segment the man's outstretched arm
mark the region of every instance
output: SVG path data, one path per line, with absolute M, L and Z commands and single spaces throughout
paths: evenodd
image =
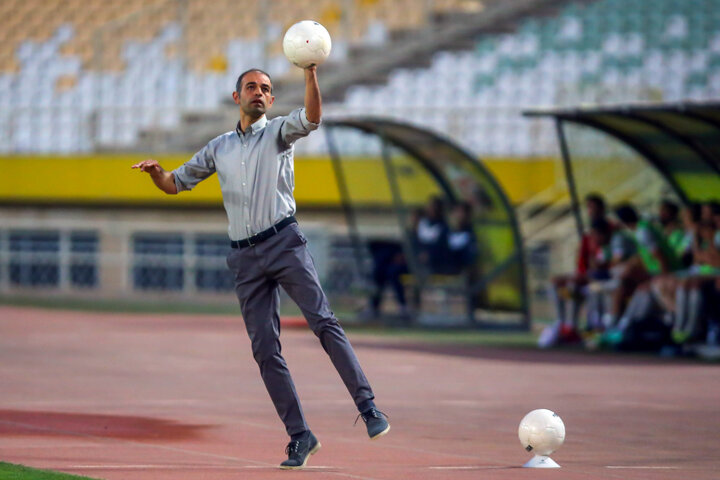
M 313 123 L 320 123 L 322 112 L 322 100 L 317 78 L 317 67 L 313 65 L 304 69 L 305 77 L 305 111 L 307 120 Z
M 173 173 L 163 169 L 156 160 L 149 159 L 138 163 L 132 166 L 133 169 L 139 169 L 143 172 L 147 172 L 150 176 L 157 187 L 164 192 L 168 194 L 176 194 L 178 193 Z

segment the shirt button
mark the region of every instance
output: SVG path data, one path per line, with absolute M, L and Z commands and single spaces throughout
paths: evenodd
M 242 185 L 243 186 L 247 185 L 243 182 Z

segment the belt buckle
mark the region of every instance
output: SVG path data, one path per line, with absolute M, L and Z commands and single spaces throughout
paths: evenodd
M 253 236 L 251 236 L 247 238 L 248 246 L 250 247 L 254 247 L 255 245 L 252 241 Z

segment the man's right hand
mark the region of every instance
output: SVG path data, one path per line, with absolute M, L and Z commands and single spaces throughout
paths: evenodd
M 147 159 L 132 166 L 133 169 L 140 169 L 141 172 L 147 172 L 151 177 L 156 186 L 161 190 L 168 194 L 176 194 L 178 193 L 174 178 L 174 174 L 163 169 L 157 161 L 152 159 Z
M 157 174 L 163 171 L 162 167 L 159 165 L 158 161 L 152 159 L 148 159 L 135 164 L 131 168 L 135 169 L 139 168 L 142 172 L 146 172 L 152 175 L 153 173 Z

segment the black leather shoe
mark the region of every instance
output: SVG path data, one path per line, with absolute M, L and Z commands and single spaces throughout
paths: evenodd
M 386 434 L 390 431 L 390 425 L 387 420 L 387 416 L 382 412 L 373 407 L 359 415 L 358 418 L 362 418 L 366 425 L 368 434 L 371 440 L 376 439 Z M 356 422 L 357 424 L 357 417 Z
M 305 467 L 310 456 L 318 452 L 322 445 L 310 431 L 308 436 L 307 434 L 304 439 L 290 442 L 286 448 L 287 460 L 281 463 L 280 468 L 283 469 L 300 469 Z

